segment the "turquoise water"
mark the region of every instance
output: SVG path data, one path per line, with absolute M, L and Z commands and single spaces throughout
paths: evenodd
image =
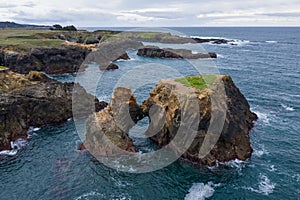
M 219 57 L 214 63 L 222 74 L 230 74 L 237 85 L 248 100 L 252 110 L 258 114 L 259 118 L 250 134 L 252 144 L 254 151 L 252 157 L 245 162 L 235 161 L 210 168 L 193 166 L 182 161 L 178 161 L 163 169 L 145 174 L 133 174 L 115 171 L 102 164 L 86 152 L 77 152 L 76 148 L 80 141 L 72 119 L 59 126 L 50 126 L 32 130 L 27 145 L 20 150 L 17 155 L 0 159 L 0 199 L 172 199 L 300 199 L 300 147 L 298 143 L 300 139 L 299 130 L 300 76 L 300 28 L 173 28 L 187 35 L 222 37 L 233 39 L 238 39 L 235 46 L 206 44 L 202 45 L 204 49 L 218 53 Z M 120 70 L 105 72 L 97 86 L 96 93 L 92 85 L 93 79 L 84 82 L 87 90 L 97 95 L 100 99 L 108 101 L 112 92 L 120 77 L 139 66 L 148 63 L 157 63 L 171 66 L 182 75 L 192 75 L 198 72 L 190 67 L 190 63 L 184 60 L 167 60 L 135 57 L 135 51 L 129 51 L 132 60 L 118 62 Z M 139 103 L 148 96 L 148 92 L 156 83 L 150 83 L 135 91 Z M 91 65 L 87 72 L 78 75 L 84 80 L 85 75 L 89 73 L 96 77 L 101 75 L 96 66 Z M 60 81 L 74 81 L 74 75 L 55 76 Z M 140 148 L 145 151 L 152 144 L 140 142 Z M 203 62 L 202 65 L 210 65 L 212 61 Z M 161 73 L 168 73 L 161 67 Z

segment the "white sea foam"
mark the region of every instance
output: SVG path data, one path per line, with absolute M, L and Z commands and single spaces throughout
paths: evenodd
M 250 43 L 250 41 L 248 40 L 233 39 L 222 37 L 210 37 L 194 36 L 189 36 L 192 38 L 207 39 L 223 39 L 228 41 L 228 43 L 226 44 L 220 44 L 223 45 L 233 45 L 242 46 Z M 217 45 L 213 43 L 215 42 L 211 42 L 208 44 L 212 44 Z
M 258 111 L 254 111 L 257 115 L 258 116 L 258 120 L 264 122 L 262 123 L 268 124 L 270 120 L 269 115 L 266 113 L 265 113 Z
M 242 46 L 250 43 L 250 41 L 246 40 L 240 40 L 236 39 L 236 40 L 231 41 L 233 42 L 228 42 L 228 44 L 233 45 Z
M 217 57 L 220 58 L 225 58 L 224 55 L 220 54 L 217 54 Z
M 34 133 L 35 132 L 40 130 L 40 128 L 33 128 Z
M 77 200 L 86 200 L 90 198 L 88 197 L 102 197 L 103 199 L 104 195 L 102 194 L 97 192 L 91 191 L 93 192 L 86 193 L 74 199 Z
M 15 140 L 17 141 L 11 141 L 11 148 L 14 149 L 20 150 L 22 147 L 26 146 L 27 142 L 27 140 L 20 138 L 20 139 Z
M 20 139 L 15 140 L 17 141 L 11 141 L 10 145 L 11 145 L 12 150 L 6 150 L 0 151 L 0 155 L 13 156 L 14 156 L 18 153 L 18 149 L 19 150 L 27 144 L 27 140 L 20 138 Z
M 276 169 L 274 165 L 272 165 L 271 164 L 270 169 L 269 171 L 274 172 L 276 171 Z
M 265 149 L 264 145 L 260 145 L 262 146 L 256 149 L 254 149 L 253 155 L 259 157 L 263 156 L 261 155 L 269 154 L 269 152 Z
M 266 41 L 266 43 L 279 43 L 276 41 Z
M 297 175 L 293 175 L 292 178 L 295 178 L 297 182 L 300 182 L 300 174 L 295 174 Z
M 294 108 L 283 104 L 280 105 L 286 110 L 289 111 L 294 111 Z
M 220 167 L 218 166 L 227 166 L 233 168 L 237 168 L 235 169 L 241 170 L 245 165 L 245 161 L 239 160 L 240 159 L 236 159 L 231 161 L 226 162 L 222 162 L 216 161 L 216 165 L 214 166 L 208 166 L 207 168 L 211 170 L 215 170 L 216 169 Z
M 0 155 L 13 156 L 17 154 L 18 150 L 14 149 L 15 150 L 6 150 L 0 151 Z
M 219 184 L 214 184 L 211 182 L 206 183 L 208 184 L 200 183 L 194 183 L 190 189 L 189 190 L 187 195 L 186 193 L 185 200 L 203 200 L 212 196 L 213 196 L 214 191 L 215 191 L 214 187 L 218 187 L 221 185 Z
M 261 194 L 268 195 L 272 193 L 273 193 L 274 189 L 276 185 L 276 184 L 271 182 L 267 176 L 265 175 L 260 174 L 259 180 L 260 179 L 258 187 L 258 189 L 250 187 L 246 188 L 254 192 L 256 192 Z

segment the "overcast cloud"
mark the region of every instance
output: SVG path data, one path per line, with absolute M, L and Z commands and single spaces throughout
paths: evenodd
M 70 24 L 83 27 L 92 26 L 156 26 L 160 27 L 173 26 L 300 26 L 300 7 L 299 0 L 266 0 L 262 1 L 254 0 L 248 0 L 244 1 L 238 0 L 226 0 L 222 1 L 214 0 L 207 1 L 179 0 L 112 0 L 105 1 L 101 0 L 26 0 L 22 1 L 18 0 L 10 0 L 8 4 L 6 0 L 0 0 L 0 21 L 14 21 L 20 23 L 46 24 L 51 25 L 57 23 L 65 25 Z

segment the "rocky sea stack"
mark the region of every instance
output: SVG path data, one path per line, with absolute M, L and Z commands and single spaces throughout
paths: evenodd
M 182 79 L 161 81 L 150 93 L 150 97 L 142 105 L 144 112 L 149 116 L 148 112 L 152 106 L 159 106 L 164 113 L 166 119 L 161 129 L 156 135 L 151 138 L 162 147 L 170 143 L 175 136 L 180 126 L 184 125 L 183 117 L 193 120 L 198 120 L 191 125 L 198 129 L 194 140 L 188 149 L 181 157 L 195 163 L 207 165 L 215 165 L 217 161 L 224 162 L 236 159 L 245 160 L 251 156 L 252 150 L 250 144 L 249 131 L 253 126 L 253 122 L 258 117 L 250 109 L 248 102 L 233 82 L 230 76 L 222 76 L 208 75 L 200 77 L 187 77 Z M 156 124 L 159 124 L 160 120 L 155 118 Z M 191 95 L 190 89 L 192 90 L 195 95 Z M 194 105 L 189 102 L 196 101 Z M 187 131 L 186 134 L 192 134 Z M 161 112 L 160 116 L 164 115 Z
M 108 108 L 105 109 L 89 117 L 87 124 L 87 133 L 86 138 L 83 144 L 80 148 L 82 149 L 86 148 L 95 156 L 114 156 L 122 154 L 122 150 L 130 152 L 137 152 L 137 149 L 134 145 L 132 139 L 128 135 L 129 130 L 133 127 L 138 120 L 142 118 L 142 112 L 140 106 L 136 102 L 136 100 L 132 93 L 130 89 L 125 87 L 120 87 L 115 89 L 115 91 L 110 101 Z
M 216 75 L 206 75 L 198 77 L 188 77 L 181 79 L 160 81 L 150 93 L 150 97 L 140 106 L 137 105 L 135 98 L 129 88 L 116 88 L 108 108 L 90 117 L 87 123 L 87 135 L 84 144 L 94 155 L 101 156 L 107 156 L 118 155 L 123 150 L 135 153 L 138 149 L 133 143 L 128 134 L 130 129 L 140 120 L 144 117 L 149 117 L 150 123 L 148 129 L 145 134 L 150 136 L 151 139 L 161 147 L 171 144 L 172 148 L 176 154 L 187 160 L 197 164 L 213 166 L 217 161 L 224 162 L 236 159 L 245 160 L 251 156 L 252 150 L 250 143 L 249 132 L 257 118 L 256 114 L 250 111 L 249 105 L 246 99 L 233 82 L 230 76 Z M 181 126 L 185 128 L 182 139 L 182 143 L 194 133 L 193 139 L 184 152 L 181 152 L 180 145 L 173 141 Z M 218 120 L 223 123 L 216 124 Z

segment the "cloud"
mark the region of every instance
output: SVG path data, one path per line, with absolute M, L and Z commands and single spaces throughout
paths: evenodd
M 180 0 L 146 0 L 113 0 L 107 1 L 91 0 L 87 1 L 83 0 L 54 0 L 50 1 L 42 0 L 33 0 L 20 2 L 19 0 L 10 0 L 8 4 L 5 0 L 0 0 L 0 18 L 4 21 L 14 21 L 24 23 L 52 24 L 56 23 L 67 24 L 73 24 L 77 26 L 158 26 L 162 27 L 167 26 L 205 26 L 260 25 L 300 25 L 300 4 L 295 0 L 266 0 L 262 1 L 256 0 L 247 0 L 243 1 L 237 0 L 225 0 L 221 1 L 217 0 L 204 1 Z

